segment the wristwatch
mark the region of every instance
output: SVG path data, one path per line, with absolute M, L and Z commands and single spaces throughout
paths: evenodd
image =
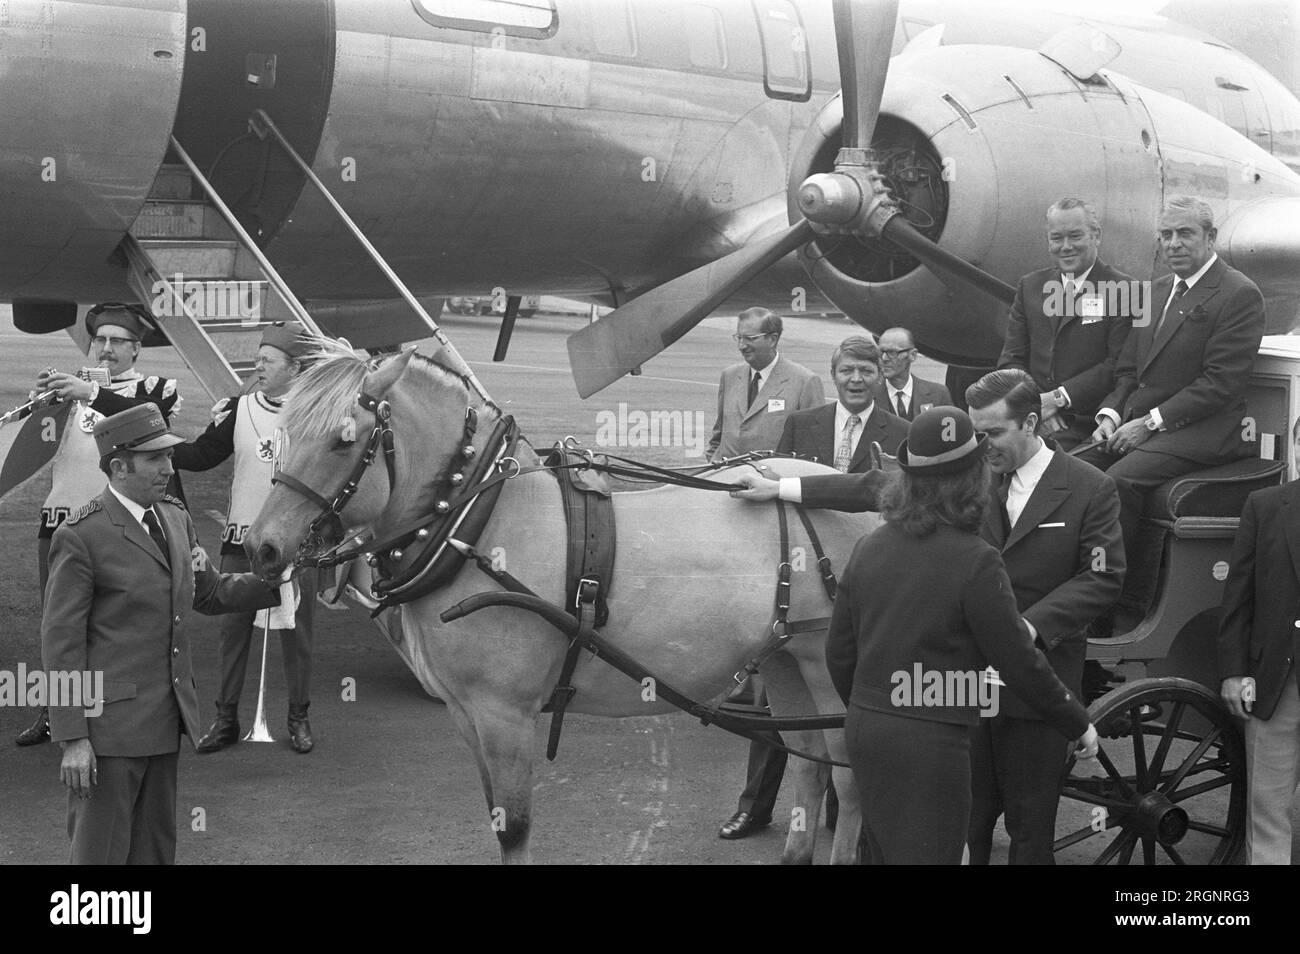
M 1065 408 L 1069 406 L 1068 397 L 1063 387 L 1058 387 L 1053 390 L 1052 395 L 1053 401 L 1058 408 Z
M 1148 414 L 1144 421 L 1146 427 L 1148 431 L 1155 432 L 1159 430 L 1159 426 L 1154 417 L 1150 414 Z

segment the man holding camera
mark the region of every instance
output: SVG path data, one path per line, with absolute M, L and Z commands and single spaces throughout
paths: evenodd
M 103 490 L 103 476 L 99 470 L 99 457 L 93 437 L 94 425 L 104 418 L 145 403 L 154 403 L 168 420 L 181 400 L 175 380 L 141 374 L 135 368 L 144 337 L 154 330 L 153 318 L 143 306 L 109 301 L 92 307 L 85 317 L 85 327 L 92 339 L 89 355 L 97 364 L 76 374 L 46 368 L 37 376 L 36 392 L 54 392 L 60 401 L 73 402 L 52 467 L 52 485 L 41 512 L 37 552 L 42 605 L 48 576 L 50 542 L 56 527 Z M 43 709 L 34 724 L 16 737 L 19 746 L 36 745 L 49 739 L 48 712 Z M 173 480 L 167 491 L 183 500 L 178 481 Z

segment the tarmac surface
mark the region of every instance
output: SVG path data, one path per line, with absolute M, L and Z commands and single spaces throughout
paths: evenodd
M 278 645 L 268 655 L 267 718 L 275 744 L 243 743 L 215 755 L 199 756 L 184 744 L 179 773 L 179 864 L 283 864 L 496 863 L 499 857 L 473 761 L 444 708 L 429 698 L 363 612 L 317 610 L 311 718 L 317 749 L 307 757 L 293 754 L 286 741 L 284 684 Z M 570 715 L 555 763 L 544 761 L 545 718 L 538 727 L 532 856 L 539 863 L 762 864 L 779 861 L 785 827 L 775 826 L 741 842 L 723 842 L 715 836 L 743 787 L 747 742 L 679 715 L 616 720 Z M 490 363 L 497 325 L 493 319 L 444 315 L 444 328 L 496 399 L 517 418 L 535 447 L 572 434 L 593 447 L 598 427 L 620 408 L 681 411 L 702 424 L 706 441 L 716 413 L 716 384 L 721 368 L 737 359 L 729 320 L 711 319 L 645 368 L 585 402 L 575 396 L 563 340 L 586 319 L 542 316 L 518 323 L 508 362 Z M 34 716 L 31 710 L 0 706 L 0 864 L 57 864 L 66 860 L 65 805 L 57 746 L 17 749 L 11 740 Z M 35 558 L 37 516 L 49 484 L 46 472 L 0 502 L 0 539 L 6 540 L 0 583 L 0 670 L 39 663 L 39 620 Z M 85 359 L 64 334 L 36 338 L 14 331 L 6 308 L 0 308 L 0 410 L 22 403 L 39 367 L 80 368 Z M 788 320 L 781 353 L 822 373 L 830 396 L 829 352 L 856 327 L 841 318 Z M 203 474 L 184 474 L 185 487 L 204 547 L 217 554 L 230 474 L 230 463 Z M 211 402 L 171 348 L 144 351 L 138 369 L 179 378 L 185 400 L 174 426 L 189 437 L 206 426 Z M 217 618 L 195 617 L 194 664 L 205 726 L 211 720 L 217 676 Z M 694 446 L 609 449 L 660 464 L 695 463 Z M 241 724 L 249 729 L 257 699 L 257 652 L 255 647 L 241 707 Z M 913 369 L 921 376 L 942 381 L 943 367 L 923 360 Z M 1086 864 L 1096 852 L 1073 850 L 1061 862 Z M 993 863 L 1006 862 L 1006 838 L 999 829 Z M 788 817 L 792 796 L 783 790 L 776 818 Z M 816 858 L 824 862 L 831 841 L 823 829 Z M 355 680 L 356 701 L 343 701 L 342 685 Z M 0 431 L 0 451 L 13 437 Z

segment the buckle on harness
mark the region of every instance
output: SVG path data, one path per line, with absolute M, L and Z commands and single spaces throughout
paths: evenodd
M 585 604 L 594 604 L 598 596 L 600 584 L 599 579 L 592 577 L 583 577 L 578 582 L 575 595 L 574 608 L 579 609 Z

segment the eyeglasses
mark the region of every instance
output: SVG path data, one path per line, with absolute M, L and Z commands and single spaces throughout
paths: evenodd
M 915 351 L 915 348 L 899 349 L 887 349 L 883 348 L 879 350 L 882 358 L 895 359 L 904 354 Z
M 731 337 L 737 344 L 746 342 L 751 343 L 775 333 L 768 333 L 763 333 L 746 335 L 734 334 Z
M 137 343 L 135 338 L 108 336 L 96 336 L 91 339 L 92 343 L 95 347 L 101 348 L 107 345 L 111 345 L 115 348 L 123 347 Z

